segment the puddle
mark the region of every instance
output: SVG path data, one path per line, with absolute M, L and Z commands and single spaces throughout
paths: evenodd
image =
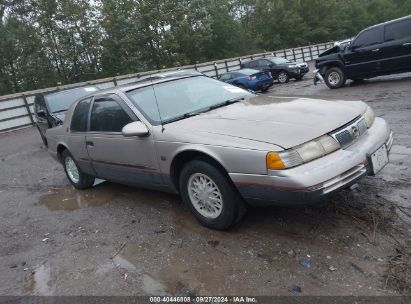
M 108 203 L 115 198 L 116 192 L 113 185 L 109 184 L 105 184 L 91 189 L 85 190 L 77 190 L 72 187 L 55 190 L 43 196 L 39 200 L 38 205 L 45 205 L 48 209 L 53 210 L 75 210 L 92 206 L 100 206 Z
M 49 264 L 44 264 L 35 268 L 35 269 L 30 275 L 30 276 L 26 282 L 25 286 L 27 291 L 32 294 L 37 295 L 48 296 L 53 294 L 55 290 L 55 287 L 52 281 L 51 276 L 51 270 Z

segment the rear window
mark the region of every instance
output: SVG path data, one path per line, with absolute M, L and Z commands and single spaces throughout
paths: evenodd
M 72 116 L 70 130 L 76 132 L 86 132 L 87 130 L 87 123 L 89 110 L 91 99 L 92 98 L 90 98 L 82 100 L 77 104 Z
M 99 91 L 97 87 L 82 87 L 80 88 L 76 88 L 62 91 L 50 94 L 46 96 L 47 103 L 50 110 L 50 112 L 54 113 L 58 112 L 65 111 L 77 100 L 93 92 Z
M 363 32 L 358 36 L 354 42 L 353 46 L 357 48 L 359 48 L 373 45 L 378 44 L 382 42 L 382 32 L 381 27 L 375 27 L 377 28 L 372 28 Z
M 260 73 L 260 71 L 259 70 L 251 69 L 243 69 L 238 71 L 240 74 L 248 76 L 251 75 L 258 73 Z M 239 76 L 238 74 L 237 78 Z
M 385 41 L 389 41 L 400 40 L 408 38 L 411 38 L 411 19 L 407 19 L 390 24 L 386 25 L 385 30 Z

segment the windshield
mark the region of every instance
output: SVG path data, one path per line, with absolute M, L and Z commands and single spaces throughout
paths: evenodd
M 151 86 L 136 89 L 127 93 L 129 97 L 150 123 L 157 125 L 162 122 L 165 123 L 184 118 L 209 110 L 218 105 L 250 96 L 252 96 L 252 94 L 240 88 L 203 76 L 196 76 L 162 83 Z
M 273 57 L 269 59 L 276 64 L 281 64 L 290 63 L 290 61 L 284 58 L 278 57 Z
M 93 92 L 98 91 L 98 87 L 83 87 L 79 88 L 76 88 L 62 91 L 50 94 L 46 96 L 46 99 L 51 113 L 62 112 L 60 111 L 65 111 L 70 107 L 72 103 L 80 98 Z

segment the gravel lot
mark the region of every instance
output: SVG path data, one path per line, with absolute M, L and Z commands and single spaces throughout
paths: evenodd
M 382 116 L 390 123 L 395 135 L 390 162 L 377 177 L 366 177 L 353 189 L 338 193 L 323 204 L 310 207 L 286 208 L 261 208 L 251 210 L 239 225 L 227 232 L 212 231 L 199 225 L 176 196 L 104 182 L 87 191 L 76 191 L 69 184 L 60 165 L 52 160 L 43 146 L 35 128 L 29 128 L 0 135 L 0 295 L 239 295 L 389 295 L 410 294 L 411 278 L 410 250 L 411 220 L 411 74 L 404 74 L 370 80 L 337 90 L 330 90 L 325 85 L 313 86 L 311 78 L 283 85 L 276 84 L 268 94 L 281 95 L 321 96 L 327 98 L 364 100 L 372 106 L 378 116 Z

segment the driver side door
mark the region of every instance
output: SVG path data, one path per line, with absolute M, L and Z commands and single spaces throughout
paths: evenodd
M 140 120 L 136 116 L 120 97 L 114 94 L 95 96 L 90 112 L 88 130 L 86 137 L 86 145 L 89 157 L 97 176 L 103 179 L 131 185 L 150 185 L 162 182 L 162 178 L 158 173 L 158 169 L 155 158 L 154 143 L 151 135 L 144 137 L 124 137 L 121 132 L 122 128 L 128 123 Z
M 375 27 L 362 32 L 353 42 L 351 47 L 347 48 L 344 53 L 344 63 L 346 68 L 347 76 L 352 79 L 359 78 L 365 78 L 368 76 L 374 76 L 379 73 L 383 54 L 382 48 L 383 40 L 383 34 L 382 27 Z

